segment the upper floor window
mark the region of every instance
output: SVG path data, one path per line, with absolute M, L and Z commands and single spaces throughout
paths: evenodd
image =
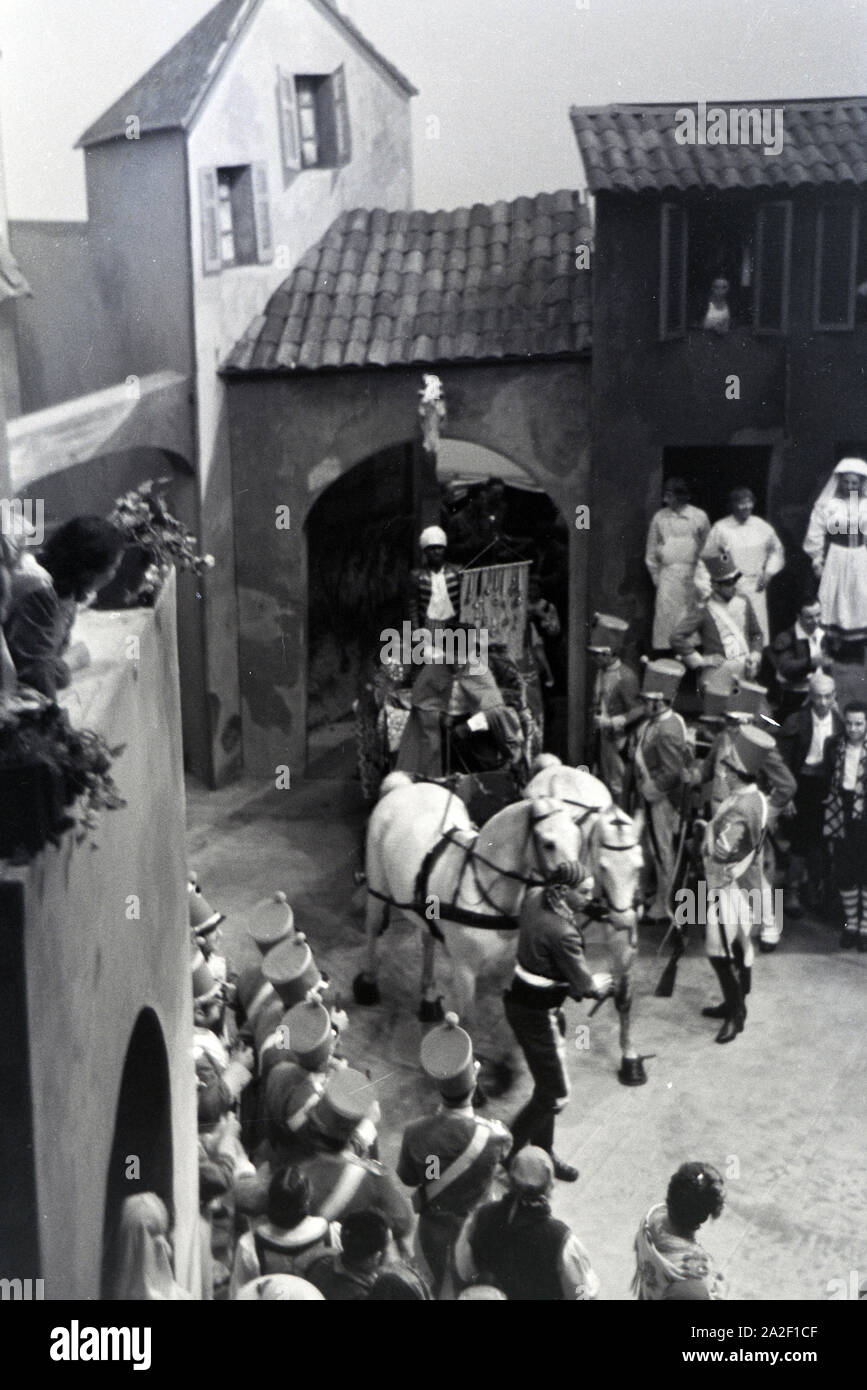
M 202 227 L 202 258 L 204 271 L 211 274 L 232 266 L 269 263 L 274 255 L 266 164 L 259 162 L 249 165 L 218 168 L 206 167 L 199 171 L 200 202 Z
M 851 329 L 856 321 L 865 321 L 865 294 L 859 294 L 859 283 L 865 277 L 864 255 L 859 269 L 859 207 L 851 202 L 842 199 L 825 202 L 817 211 L 813 316 L 814 327 L 819 330 Z
M 721 333 L 746 325 L 761 333 L 783 333 L 787 327 L 791 229 L 791 205 L 785 201 L 759 205 L 733 200 L 709 200 L 693 204 L 665 202 L 661 209 L 659 308 L 659 330 L 661 339 L 682 336 L 689 327 Z
M 304 168 L 334 168 L 348 163 L 351 156 L 350 124 L 344 71 L 342 67 L 328 75 L 295 75 L 278 68 L 278 98 L 284 169 L 288 174 Z

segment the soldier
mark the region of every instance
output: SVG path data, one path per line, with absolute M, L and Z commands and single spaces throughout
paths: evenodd
M 746 681 L 738 683 L 725 700 L 723 727 L 718 733 L 700 771 L 700 777 L 706 786 L 712 815 L 716 814 L 728 794 L 729 776 L 726 765 L 738 728 L 753 725 L 767 730 L 777 727 L 768 715 L 767 690 L 761 686 Z M 794 812 L 793 800 L 798 786 L 775 743 L 759 772 L 758 785 L 768 799 L 768 830 L 773 833 L 780 816 L 791 816 Z M 776 914 L 772 890 L 773 862 L 766 873 L 763 855 L 761 864 L 762 912 L 760 949 L 764 954 L 775 950 L 781 938 L 783 923 L 781 914 Z M 766 850 L 770 855 L 770 846 L 766 844 Z
M 611 974 L 591 974 L 585 962 L 583 937 L 578 914 L 589 899 L 589 880 L 575 890 L 552 885 L 527 891 L 520 913 L 516 966 L 512 983 L 504 995 L 505 1014 L 523 1052 L 534 1081 L 533 1095 L 511 1124 L 515 1153 L 528 1143 L 539 1147 L 551 1155 L 554 1174 L 561 1181 L 577 1181 L 578 1169 L 554 1155 L 553 1146 L 556 1115 L 564 1108 L 570 1092 L 565 1049 L 565 1018 L 562 1007 L 565 997 L 605 999 L 614 987 Z
M 707 892 L 706 951 L 722 987 L 724 1003 L 702 1011 L 705 1016 L 723 1019 L 716 1041 L 723 1044 L 734 1040 L 744 1028 L 746 1017 L 745 996 L 750 992 L 753 952 L 750 931 L 756 894 L 762 894 L 762 850 L 768 822 L 768 799 L 759 789 L 756 778 L 776 744 L 771 734 L 749 725 L 739 728 L 724 762 L 729 779 L 730 792 L 704 830 L 703 855 Z
M 437 1085 L 443 1100 L 435 1113 L 409 1123 L 404 1133 L 396 1174 L 406 1186 L 416 1189 L 414 1204 L 419 1212 L 418 1243 L 432 1273 L 435 1293 L 438 1297 L 448 1270 L 453 1247 L 466 1216 L 488 1196 L 495 1170 L 511 1149 L 512 1137 L 502 1122 L 476 1117 L 472 1104 L 478 1066 L 473 1057 L 472 1039 L 458 1024 L 457 1015 L 449 1013 L 444 1023 L 427 1033 L 421 1044 L 421 1066 Z
M 736 589 L 742 576 L 726 551 L 705 557 L 704 563 L 711 582 L 711 595 L 702 606 L 690 608 L 678 621 L 671 632 L 671 647 L 687 668 L 699 671 L 722 666 L 733 677 L 752 679 L 758 672 L 763 644 L 762 631 L 750 599 Z M 699 684 L 703 685 L 705 677 L 699 676 Z
M 309 1179 L 311 1187 L 311 1213 L 337 1222 L 351 1212 L 378 1211 L 388 1223 L 404 1258 L 411 1260 L 414 1223 L 412 1208 L 392 1172 L 377 1161 L 360 1156 L 352 1148 L 352 1136 L 364 1119 L 372 1120 L 376 1104 L 371 1083 L 364 1075 L 349 1067 L 336 1072 L 329 1078 L 323 1094 L 311 1112 L 306 1132 L 308 1155 L 296 1162 L 297 1169 Z
M 689 737 L 684 719 L 671 708 L 685 669 L 679 662 L 664 658 L 646 663 L 640 697 L 646 714 L 634 735 L 633 755 L 635 782 L 639 797 L 646 810 L 651 856 L 656 874 L 656 894 L 647 920 L 667 920 L 670 916 L 670 893 L 675 865 L 675 840 L 679 827 L 684 788 L 691 756 Z
M 623 619 L 596 613 L 588 647 L 596 669 L 592 705 L 595 729 L 598 733 L 598 755 L 593 770 L 607 786 L 615 803 L 623 805 L 625 771 L 624 755 L 628 738 L 628 725 L 633 717 L 641 714 L 638 697 L 639 683 L 636 673 L 620 659 L 628 625 Z

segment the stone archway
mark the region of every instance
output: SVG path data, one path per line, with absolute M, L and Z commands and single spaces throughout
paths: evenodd
M 139 1014 L 128 1045 L 116 1106 L 113 1140 L 106 1178 L 103 1235 L 102 1298 L 108 1298 L 116 1272 L 114 1260 L 116 1232 L 122 1203 L 125 1198 L 138 1192 L 154 1192 L 165 1202 L 171 1216 L 173 1208 L 173 1153 L 171 1119 L 171 1094 L 168 1056 L 161 1026 L 153 1010 L 145 1007 Z

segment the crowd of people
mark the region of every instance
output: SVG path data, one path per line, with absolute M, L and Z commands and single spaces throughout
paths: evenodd
M 347 1020 L 281 892 L 257 905 L 247 927 L 260 954 L 259 964 L 237 973 L 220 953 L 222 914 L 212 910 L 193 874 L 189 888 L 195 1063 L 198 1095 L 201 1285 L 187 1290 L 174 1277 L 169 1208 L 155 1192 L 138 1191 L 122 1201 L 109 1258 L 111 1296 L 116 1299 L 279 1301 L 591 1300 L 600 1296 L 600 1280 L 580 1236 L 550 1212 L 556 1162 L 519 1116 L 511 1128 L 477 1112 L 479 1066 L 470 1036 L 450 1014 L 422 1039 L 419 1061 L 433 1093 L 430 1109 L 404 1127 L 395 1169 L 381 1161 L 378 1138 L 382 1115 L 369 1075 L 344 1054 Z M 654 1205 L 640 1222 L 635 1242 L 632 1291 L 641 1300 L 723 1298 L 724 1280 L 697 1239 L 700 1226 L 723 1211 L 724 1187 L 719 1173 L 707 1163 L 688 1162 L 672 1176 L 664 1202 Z

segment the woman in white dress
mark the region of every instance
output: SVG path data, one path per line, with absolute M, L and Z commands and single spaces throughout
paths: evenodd
M 751 600 L 766 646 L 770 641 L 766 591 L 769 580 L 782 569 L 785 563 L 784 548 L 774 528 L 766 520 L 754 515 L 755 497 L 749 487 L 738 487 L 729 496 L 730 514 L 713 524 L 702 552 L 702 557 L 726 551 L 741 574 L 738 590 Z M 710 593 L 710 580 L 704 566 L 700 563 L 696 576 L 696 586 L 703 597 Z
M 710 522 L 705 512 L 689 504 L 689 492 L 683 478 L 671 478 L 665 484 L 663 492 L 663 507 L 653 516 L 648 533 L 645 561 L 656 588 L 656 598 L 652 639 L 652 647 L 658 651 L 670 650 L 671 632 L 686 610 L 694 605 L 695 597 L 694 578 L 697 560 L 709 532 Z
M 812 561 L 815 574 L 820 577 L 819 594 L 823 625 L 832 637 L 845 641 L 862 642 L 867 638 L 867 462 L 860 458 L 848 457 L 840 461 L 814 504 L 803 548 Z

